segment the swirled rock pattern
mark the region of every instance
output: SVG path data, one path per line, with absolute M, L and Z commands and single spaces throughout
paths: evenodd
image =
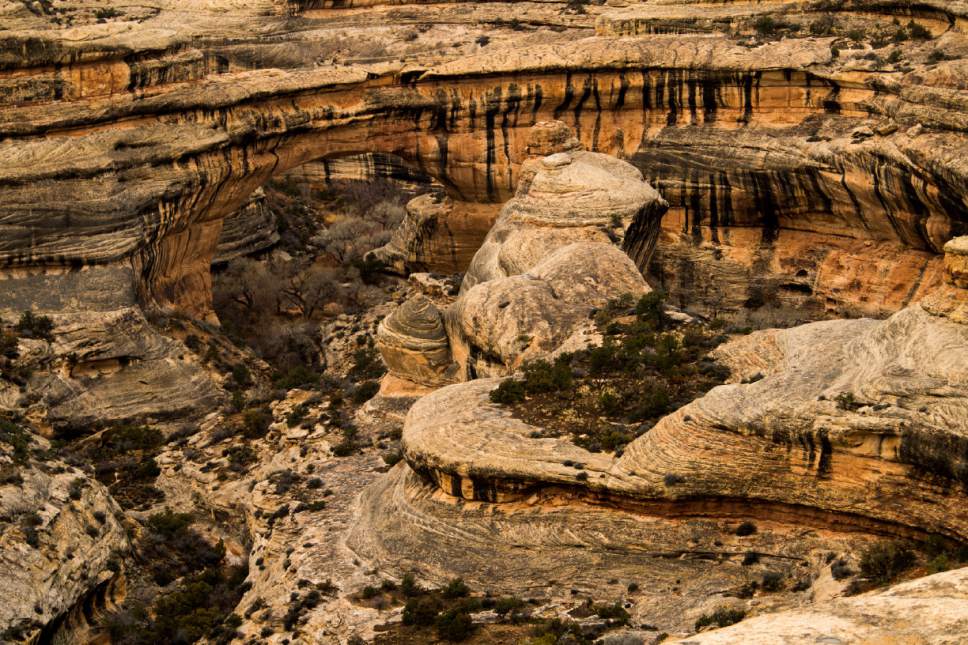
M 497 215 L 498 208 L 489 204 L 476 204 L 464 201 L 456 201 L 441 193 L 428 193 L 417 197 L 407 203 L 405 218 L 386 245 L 371 252 L 367 257 L 380 261 L 392 271 L 403 275 L 413 272 L 458 273 L 464 271 L 478 249 L 481 240 L 490 229 Z
M 46 639 L 56 635 L 58 622 L 69 619 L 69 610 L 95 588 L 112 586 L 117 573 L 111 569 L 110 561 L 128 549 L 128 538 L 121 521 L 121 511 L 105 487 L 81 471 L 58 460 L 31 457 L 19 460 L 6 443 L 0 443 L 0 467 L 4 472 L 4 483 L 0 485 L 0 514 L 4 519 L 3 530 L 0 534 L 0 625 L 5 631 L 3 637 L 6 642 L 32 642 L 46 626 Z M 48 441 L 31 434 L 28 446 L 42 450 L 49 449 Z M 17 472 L 17 479 L 10 479 L 11 472 Z
M 408 300 L 380 322 L 377 332 L 378 347 L 391 373 L 426 386 L 438 386 L 453 380 L 455 369 L 441 313 L 433 303 L 424 296 L 419 295 Z
M 564 245 L 553 251 L 545 249 L 546 257 L 525 272 L 482 282 L 466 291 L 446 312 L 452 352 L 465 378 L 510 374 L 527 361 L 548 357 L 589 323 L 589 313 L 618 295 L 627 294 L 638 297 L 650 291 L 634 264 L 620 249 L 611 243 L 587 241 Z
M 531 428 L 490 403 L 487 394 L 498 382 L 489 380 L 447 387 L 419 401 L 409 415 L 403 436 L 408 460 L 416 469 L 433 474 L 442 489 L 458 496 L 498 501 L 544 485 L 577 486 L 595 494 L 689 505 L 703 499 L 760 505 L 765 513 L 773 506 L 783 516 L 825 517 L 835 526 L 893 526 L 895 531 L 940 533 L 963 541 L 968 535 L 968 517 L 963 512 L 968 408 L 964 369 L 968 327 L 934 316 L 915 306 L 884 321 L 867 320 L 822 322 L 791 329 L 759 332 L 716 350 L 740 379 L 758 372 L 764 377 L 751 383 L 720 386 L 660 421 L 650 432 L 630 444 L 620 458 L 590 453 L 560 440 L 532 439 Z M 585 483 L 570 463 L 582 463 L 588 475 Z M 675 486 L 666 483 L 669 474 L 676 476 Z
M 818 643 L 928 643 L 940 645 L 961 642 L 968 630 L 968 569 L 959 569 L 930 576 L 895 586 L 883 592 L 851 598 L 844 598 L 812 607 L 756 617 L 734 626 L 670 641 L 684 644 L 705 645 L 731 645 L 737 643 L 756 645 L 780 642 L 791 645 L 804 645 Z
M 623 239 L 626 228 L 633 224 L 643 229 L 642 238 L 655 240 L 661 218 L 667 207 L 665 200 L 642 178 L 641 173 L 628 163 L 602 154 L 578 151 L 556 153 L 524 164 L 517 194 L 507 204 L 465 273 L 461 291 L 465 292 L 478 283 L 527 272 L 556 248 L 575 242 L 613 243 Z M 651 245 L 645 245 L 646 250 L 639 259 L 640 266 L 646 266 L 651 256 Z
M 4 4 L 0 80 L 1 159 L 0 261 L 5 279 L 21 268 L 54 276 L 64 267 L 98 265 L 131 272 L 131 286 L 145 305 L 203 316 L 211 311 L 209 265 L 217 251 L 222 218 L 238 210 L 266 179 L 310 161 L 363 153 L 391 154 L 435 177 L 455 199 L 496 202 L 510 197 L 529 152 L 528 127 L 545 120 L 563 119 L 586 148 L 629 158 L 670 201 L 662 248 L 649 269 L 665 290 L 703 312 L 750 317 L 765 324 L 853 314 L 886 315 L 926 295 L 939 285 L 940 249 L 950 236 L 965 232 L 966 204 L 964 64 L 966 11 L 962 3 L 834 3 L 791 2 L 768 8 L 775 20 L 799 26 L 781 40 L 756 36 L 752 21 L 767 9 L 746 3 L 660 2 L 621 9 L 593 6 L 582 12 L 561 12 L 559 3 L 517 3 L 510 24 L 505 3 L 339 8 L 313 3 L 149 2 L 105 15 L 70 0 L 57 5 Z M 929 40 L 904 40 L 893 58 L 874 29 L 890 30 L 894 19 L 918 22 Z M 813 37 L 812 23 L 822 11 L 835 12 L 835 25 Z M 853 41 L 842 36 L 856 27 L 871 37 Z

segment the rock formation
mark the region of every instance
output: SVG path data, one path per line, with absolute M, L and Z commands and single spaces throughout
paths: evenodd
M 407 301 L 382 321 L 377 333 L 380 343 L 380 350 L 390 372 L 402 378 L 431 387 L 438 386 L 453 380 L 455 371 L 442 316 L 436 306 L 424 296 L 418 296 Z
M 240 562 L 252 554 L 239 633 L 278 641 L 345 642 L 387 616 L 358 602 L 357 588 L 412 570 L 434 585 L 460 575 L 482 590 L 534 598 L 558 618 L 582 595 L 627 603 L 634 622 L 682 635 L 719 604 L 760 615 L 687 643 L 904 639 L 949 642 L 965 632 L 963 571 L 852 599 L 841 598 L 831 558 L 853 562 L 875 536 L 968 540 L 968 373 L 968 162 L 963 154 L 968 123 L 968 5 L 963 1 L 828 0 L 474 3 L 158 0 L 106 8 L 72 0 L 0 1 L 0 332 L 27 310 L 51 316 L 51 337 L 4 340 L 0 413 L 17 410 L 48 435 L 134 421 L 202 430 L 157 456 L 166 500 L 213 519 L 240 516 L 229 550 Z M 381 320 L 375 339 L 390 372 L 377 399 L 350 420 L 334 409 L 347 399 L 296 392 L 265 406 L 272 421 L 259 438 L 237 436 L 245 406 L 268 394 L 238 383 L 230 410 L 219 380 L 188 347 L 190 328 L 221 338 L 212 306 L 211 265 L 270 247 L 278 237 L 260 187 L 297 176 L 313 187 L 346 178 L 387 178 L 434 187 L 409 204 L 407 219 L 388 245 L 371 253 L 395 271 L 467 271 L 459 294 L 412 299 Z M 733 378 L 644 430 L 621 454 L 594 453 L 542 432 L 489 401 L 496 384 L 528 361 L 584 347 L 597 339 L 590 317 L 612 298 L 656 289 L 694 316 L 762 330 L 734 338 L 715 352 Z M 3 639 L 47 641 L 61 625 L 93 619 L 84 608 L 124 592 L 110 553 L 128 548 L 118 509 L 105 489 L 72 466 L 44 457 L 45 441 L 30 435 L 26 458 L 17 433 L 0 441 L 0 590 Z M 322 350 L 340 357 L 364 345 L 379 315 L 371 310 L 367 323 Z M 402 462 L 379 476 L 405 406 L 435 387 L 412 406 L 403 425 Z M 750 596 L 752 580 L 771 572 L 788 581 L 781 593 Z M 289 620 L 304 583 L 331 595 Z M 759 524 L 755 535 L 736 535 L 741 519 Z M 341 463 L 335 452 L 363 451 Z
M 962 640 L 968 628 L 968 615 L 965 601 L 968 596 L 968 568 L 930 576 L 895 586 L 883 592 L 851 598 L 843 598 L 808 608 L 755 617 L 734 626 L 668 642 L 701 645 L 722 645 L 740 643 L 755 645 L 781 642 L 790 644 L 883 642 L 888 643 L 953 643 Z
M 624 498 L 648 508 L 679 504 L 686 508 L 755 504 L 762 511 L 840 526 L 889 527 L 895 532 L 942 534 L 961 541 L 968 537 L 968 517 L 962 512 L 965 480 L 968 403 L 965 393 L 968 327 L 913 305 L 884 321 L 866 319 L 820 322 L 789 329 L 756 332 L 721 346 L 714 355 L 731 368 L 736 383 L 719 387 L 663 419 L 617 458 L 584 450 L 558 440 L 532 439 L 532 428 L 490 402 L 487 395 L 498 381 L 486 380 L 444 388 L 417 402 L 408 417 L 403 439 L 409 464 L 433 477 L 442 490 L 459 497 L 497 501 L 517 499 L 545 486 L 578 487 L 591 495 Z M 585 482 L 569 463 L 584 463 Z M 668 474 L 676 475 L 675 486 L 668 485 Z
M 441 193 L 426 193 L 415 198 L 406 205 L 406 216 L 388 244 L 373 251 L 368 257 L 383 263 L 392 271 L 405 275 L 411 272 L 459 273 L 465 270 L 494 222 L 497 208 L 488 204 L 474 204 L 467 202 L 457 202 Z
M 962 98 L 965 12 L 960 4 L 928 4 L 914 13 L 881 2 L 864 14 L 856 3 L 843 4 L 834 25 L 810 38 L 812 4 L 790 3 L 778 15 L 803 28 L 780 40 L 757 35 L 751 21 L 763 11 L 726 3 L 659 3 L 631 9 L 596 8 L 582 16 L 536 7 L 543 28 L 512 48 L 509 39 L 480 48 L 469 39 L 452 50 L 415 61 L 390 54 L 368 64 L 311 66 L 319 61 L 354 62 L 367 57 L 353 37 L 386 22 L 387 9 L 376 10 L 338 41 L 320 40 L 313 28 L 340 21 L 352 10 L 303 8 L 283 19 L 281 6 L 157 2 L 99 22 L 88 9 L 68 3 L 62 13 L 12 6 L 5 16 L 0 155 L 3 159 L 0 257 L 6 282 L 37 280 L 82 265 L 97 271 L 123 272 L 142 304 L 200 315 L 210 312 L 208 267 L 217 250 L 221 221 L 271 176 L 314 160 L 368 152 L 393 154 L 435 176 L 456 199 L 501 202 L 517 186 L 532 124 L 554 118 L 566 119 L 587 149 L 619 154 L 634 162 L 674 206 L 665 224 L 666 241 L 651 270 L 666 291 L 706 312 L 747 310 L 764 322 L 895 311 L 937 287 L 941 248 L 950 236 L 964 231 L 966 174 L 960 152 L 966 121 Z M 915 18 L 934 40 L 905 39 L 900 63 L 884 62 L 896 17 Z M 418 9 L 432 28 L 417 40 L 452 34 L 443 23 L 461 8 Z M 712 25 L 746 31 L 744 43 L 708 30 Z M 863 25 L 860 41 L 843 37 L 855 25 Z M 273 39 L 279 29 L 294 34 L 284 45 Z M 496 9 L 482 6 L 473 21 Z M 63 38 L 62 22 L 76 31 Z
M 6 631 L 0 636 L 5 642 L 29 641 L 45 631 L 49 639 L 55 634 L 60 621 L 68 620 L 70 610 L 91 593 L 111 594 L 109 588 L 117 583 L 121 555 L 128 549 L 128 539 L 120 518 L 120 509 L 104 486 L 88 477 L 84 472 L 59 460 L 46 459 L 43 454 L 50 444 L 25 430 L 18 430 L 6 419 L 0 419 L 3 435 L 0 439 L 0 470 L 4 475 L 0 490 L 0 514 L 4 519 L 3 531 L 0 535 L 0 569 L 3 573 L 0 585 L 0 623 Z M 19 431 L 25 443 L 18 448 L 6 442 Z
M 667 204 L 632 165 L 602 154 L 580 151 L 568 127 L 559 122 L 536 125 L 529 148 L 534 151 L 558 150 L 553 154 L 526 162 L 521 170 L 522 182 L 514 198 L 507 202 L 464 275 L 460 297 L 442 312 L 444 329 L 436 330 L 438 313 L 422 298 L 403 307 L 382 325 L 377 337 L 385 360 L 397 376 L 425 385 L 512 372 L 525 361 L 548 357 L 561 348 L 578 349 L 585 343 L 589 313 L 620 295 L 640 296 L 650 290 L 633 261 L 616 245 L 623 244 L 626 228 L 635 233 L 624 245 L 642 267 L 648 263 Z M 435 327 L 432 348 L 421 327 Z M 412 356 L 423 347 L 432 351 L 418 362 Z M 435 321 L 408 323 L 418 313 Z M 433 208 L 433 197 L 415 199 Z M 425 364 L 434 366 L 435 377 L 428 377 Z

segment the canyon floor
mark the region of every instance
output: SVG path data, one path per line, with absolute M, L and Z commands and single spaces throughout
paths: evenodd
M 968 2 L 961 0 L 645 0 L 498 2 L 146 0 L 0 0 L 0 643 L 484 644 L 961 643 L 968 641 L 968 160 Z

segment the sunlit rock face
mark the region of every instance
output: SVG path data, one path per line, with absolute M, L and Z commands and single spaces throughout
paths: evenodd
M 659 222 L 667 207 L 665 200 L 643 179 L 641 173 L 628 163 L 599 153 L 577 151 L 557 153 L 523 164 L 518 192 L 507 204 L 465 273 L 462 289 L 463 293 L 479 283 L 526 272 L 546 257 L 551 250 L 572 243 L 621 243 L 629 226 L 636 226 L 637 238 L 629 241 L 630 245 L 643 248 L 638 259 L 642 267 L 648 264 L 658 230 Z
M 394 232 L 389 243 L 366 256 L 384 264 L 390 271 L 405 275 L 411 272 L 459 273 L 464 272 L 493 223 L 500 207 L 496 205 L 457 201 L 441 193 L 434 192 L 421 195 L 407 203 L 405 219 Z
M 859 314 L 883 316 L 921 298 L 940 284 L 940 250 L 949 237 L 965 232 L 964 89 L 965 9 L 953 3 L 926 3 L 915 11 L 884 3 L 872 8 L 848 3 L 836 14 L 841 27 L 890 28 L 894 19 L 919 21 L 935 39 L 902 41 L 900 63 L 870 60 L 859 47 L 833 55 L 834 34 L 806 38 L 817 7 L 796 2 L 768 11 L 803 27 L 793 36 L 748 46 L 722 34 L 726 28 L 742 31 L 767 8 L 727 3 L 661 3 L 625 8 L 593 7 L 584 14 L 562 13 L 554 3 L 521 9 L 521 15 L 556 29 L 492 31 L 486 48 L 453 26 L 454 17 L 469 10 L 477 24 L 499 24 L 506 5 L 412 7 L 429 26 L 412 40 L 378 6 L 363 10 L 275 3 L 175 3 L 159 0 L 100 22 L 91 9 L 67 3 L 63 17 L 14 6 L 5 13 L 0 101 L 0 155 L 5 161 L 0 179 L 0 261 L 5 279 L 21 268 L 33 275 L 95 264 L 132 272 L 131 285 L 142 304 L 203 317 L 211 311 L 209 265 L 217 253 L 223 219 L 238 210 L 267 179 L 308 162 L 364 155 L 390 155 L 438 180 L 455 201 L 500 203 L 513 195 L 528 156 L 548 152 L 529 140 L 532 125 L 557 119 L 569 124 L 581 146 L 629 159 L 672 205 L 649 274 L 673 298 L 698 310 L 766 324 Z M 354 11 L 353 25 L 339 43 L 319 34 Z M 429 264 L 453 251 L 435 243 L 426 249 Z M 483 231 L 483 220 L 472 218 L 468 240 Z M 425 42 L 454 42 L 453 49 L 423 46 Z M 469 253 L 470 241 L 457 244 L 457 256 Z M 293 37 L 281 42 L 273 35 L 288 30 Z
M 841 598 L 812 607 L 755 617 L 733 626 L 670 641 L 700 645 L 731 645 L 735 643 L 748 643 L 752 645 L 765 645 L 779 641 L 793 645 L 806 645 L 820 642 L 953 643 L 962 639 L 968 624 L 968 567 L 929 576 L 894 586 L 882 592 L 847 598 Z

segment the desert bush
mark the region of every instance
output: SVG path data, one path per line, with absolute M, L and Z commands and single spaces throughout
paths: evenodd
M 36 315 L 29 311 L 24 311 L 21 316 L 15 328 L 21 337 L 26 338 L 40 339 L 48 341 L 52 340 L 53 322 L 49 317 L 42 315 Z
M 761 587 L 764 591 L 771 592 L 777 592 L 783 587 L 783 574 L 778 572 L 769 571 L 764 573 L 761 583 Z
M 460 608 L 456 608 L 440 613 L 436 618 L 434 622 L 435 630 L 438 637 L 443 640 L 451 642 L 460 642 L 466 640 L 473 632 L 475 627 L 469 614 Z
M 745 618 L 745 611 L 737 609 L 719 608 L 715 612 L 701 616 L 695 623 L 695 628 L 697 631 L 707 626 L 714 625 L 721 627 L 725 627 L 739 622 Z
M 882 584 L 890 582 L 915 563 L 915 554 L 908 545 L 897 541 L 883 541 L 872 544 L 862 552 L 860 563 L 860 571 L 863 577 L 867 578 L 876 583 Z
M 736 528 L 735 535 L 743 537 L 751 535 L 756 533 L 757 529 L 756 525 L 752 522 L 748 521 L 744 521 Z
M 809 30 L 812 36 L 824 36 L 832 34 L 837 24 L 835 18 L 829 14 L 825 14 L 810 23 Z
M 400 586 L 401 591 L 406 597 L 411 597 L 421 594 L 422 590 L 416 582 L 415 576 L 411 573 L 406 573 L 403 577 Z
M 915 40 L 929 40 L 933 37 L 930 31 L 922 25 L 912 20 L 907 24 L 906 29 L 911 38 Z
M 358 405 L 364 403 L 374 397 L 378 392 L 380 388 L 380 383 L 375 380 L 368 380 L 360 384 L 354 388 L 350 397 L 352 402 Z
M 532 394 L 547 392 L 558 392 L 572 387 L 573 383 L 572 371 L 566 359 L 558 358 L 553 363 L 543 360 L 532 361 L 524 364 L 522 368 L 526 392 Z
M 455 578 L 449 582 L 441 591 L 442 596 L 445 598 L 452 599 L 466 597 L 471 591 L 461 578 Z
M 405 625 L 428 626 L 433 625 L 438 614 L 442 608 L 442 602 L 434 596 L 426 595 L 411 597 L 407 602 L 404 608 L 402 619 Z
M 628 624 L 631 617 L 629 613 L 622 607 L 621 603 L 617 602 L 612 604 L 598 604 L 593 607 L 593 611 L 598 617 L 612 622 L 618 624 Z
M 248 408 L 243 412 L 242 421 L 242 433 L 246 438 L 255 439 L 263 437 L 268 433 L 269 428 L 273 421 L 273 416 L 268 407 Z
M 831 566 L 831 575 L 836 580 L 842 580 L 854 575 L 854 571 L 849 566 L 845 560 L 841 559 L 834 562 Z
M 524 383 L 513 378 L 507 378 L 500 383 L 497 388 L 490 392 L 489 397 L 492 402 L 505 405 L 508 405 L 521 402 L 525 400 L 525 390 Z

